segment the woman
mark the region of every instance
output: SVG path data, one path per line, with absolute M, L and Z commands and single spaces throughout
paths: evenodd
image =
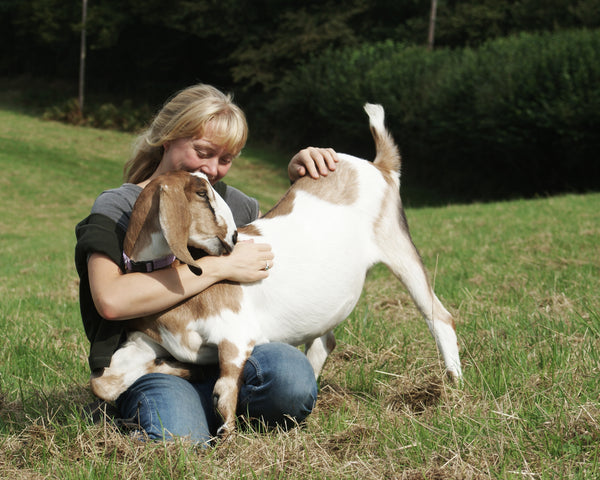
M 142 188 L 158 175 L 174 170 L 204 173 L 231 208 L 238 226 L 251 222 L 259 216 L 258 201 L 221 182 L 247 140 L 247 126 L 244 114 L 232 101 L 231 97 L 210 86 L 201 84 L 182 90 L 165 104 L 148 129 L 138 139 L 132 157 L 125 167 L 125 184 L 118 188 L 104 192 L 97 198 L 90 215 L 77 225 L 76 265 L 80 278 L 80 310 L 90 346 L 89 364 L 92 371 L 108 366 L 112 355 L 124 339 L 124 320 L 160 312 L 200 292 L 219 281 L 254 282 L 268 277 L 266 266 L 276 268 L 276 260 L 268 244 L 239 242 L 230 255 L 217 257 L 207 256 L 200 259 L 203 274 L 196 277 L 185 264 L 145 273 L 124 273 L 122 246 L 133 205 Z M 155 374 L 145 375 L 120 396 L 116 403 L 123 418 L 134 420 L 150 439 L 187 437 L 196 442 L 207 442 L 215 433 L 219 423 L 212 405 L 212 390 L 218 375 L 218 368 L 205 368 L 205 380 L 196 384 L 171 375 Z M 256 346 L 244 369 L 239 399 L 239 412 L 260 419 L 269 425 L 286 425 L 286 420 L 301 421 L 311 412 L 317 397 L 317 387 L 310 364 L 299 350 L 288 345 L 273 343 Z M 289 162 L 288 173 L 292 182 L 306 174 L 316 178 L 334 169 L 337 158 L 333 150 L 310 147 L 301 151 Z

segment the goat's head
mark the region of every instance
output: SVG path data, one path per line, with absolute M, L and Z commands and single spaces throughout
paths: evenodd
M 158 177 L 146 187 L 152 197 L 152 204 L 157 207 L 158 225 L 171 252 L 181 261 L 197 269 L 195 273 L 201 273 L 200 267 L 190 253 L 188 246 L 202 250 L 210 255 L 229 254 L 237 241 L 237 232 L 233 216 L 227 204 L 213 188 L 204 174 L 177 171 L 167 173 Z

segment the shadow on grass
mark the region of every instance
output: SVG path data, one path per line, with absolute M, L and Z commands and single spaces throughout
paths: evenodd
M 91 414 L 85 409 L 94 401 L 87 385 L 73 385 L 70 389 L 47 392 L 40 390 L 35 390 L 26 394 L 21 393 L 21 399 L 10 401 L 5 393 L 0 390 L 0 434 L 13 434 L 18 433 L 32 424 L 41 422 L 60 426 L 72 423 L 74 415 L 84 419 Z

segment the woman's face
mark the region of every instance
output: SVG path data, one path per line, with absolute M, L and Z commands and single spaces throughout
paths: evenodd
M 208 132 L 204 134 L 201 138 L 196 138 L 186 137 L 167 142 L 164 146 L 164 153 L 160 164 L 156 173 L 164 173 L 168 171 L 178 170 L 182 170 L 190 172 L 201 172 L 205 174 L 212 185 L 223 178 L 229 170 L 235 156 L 232 152 L 228 152 L 225 147 L 221 146 Z

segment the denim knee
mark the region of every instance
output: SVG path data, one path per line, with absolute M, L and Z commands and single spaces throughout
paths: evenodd
M 217 420 L 212 408 L 212 388 L 215 382 L 202 385 L 195 385 L 181 378 L 169 375 L 156 373 L 145 375 L 137 380 L 132 386 L 117 399 L 117 405 L 123 417 L 132 420 L 150 439 L 169 440 L 175 437 L 183 437 L 199 443 L 207 442 L 211 439 Z
M 305 355 L 298 349 L 289 345 L 281 343 L 270 343 L 256 346 L 246 364 L 243 373 L 243 383 L 239 397 L 238 413 L 248 415 L 252 418 L 260 419 L 270 426 L 277 425 L 285 426 L 303 421 L 311 412 L 316 402 L 318 390 L 317 384 L 313 370 Z

